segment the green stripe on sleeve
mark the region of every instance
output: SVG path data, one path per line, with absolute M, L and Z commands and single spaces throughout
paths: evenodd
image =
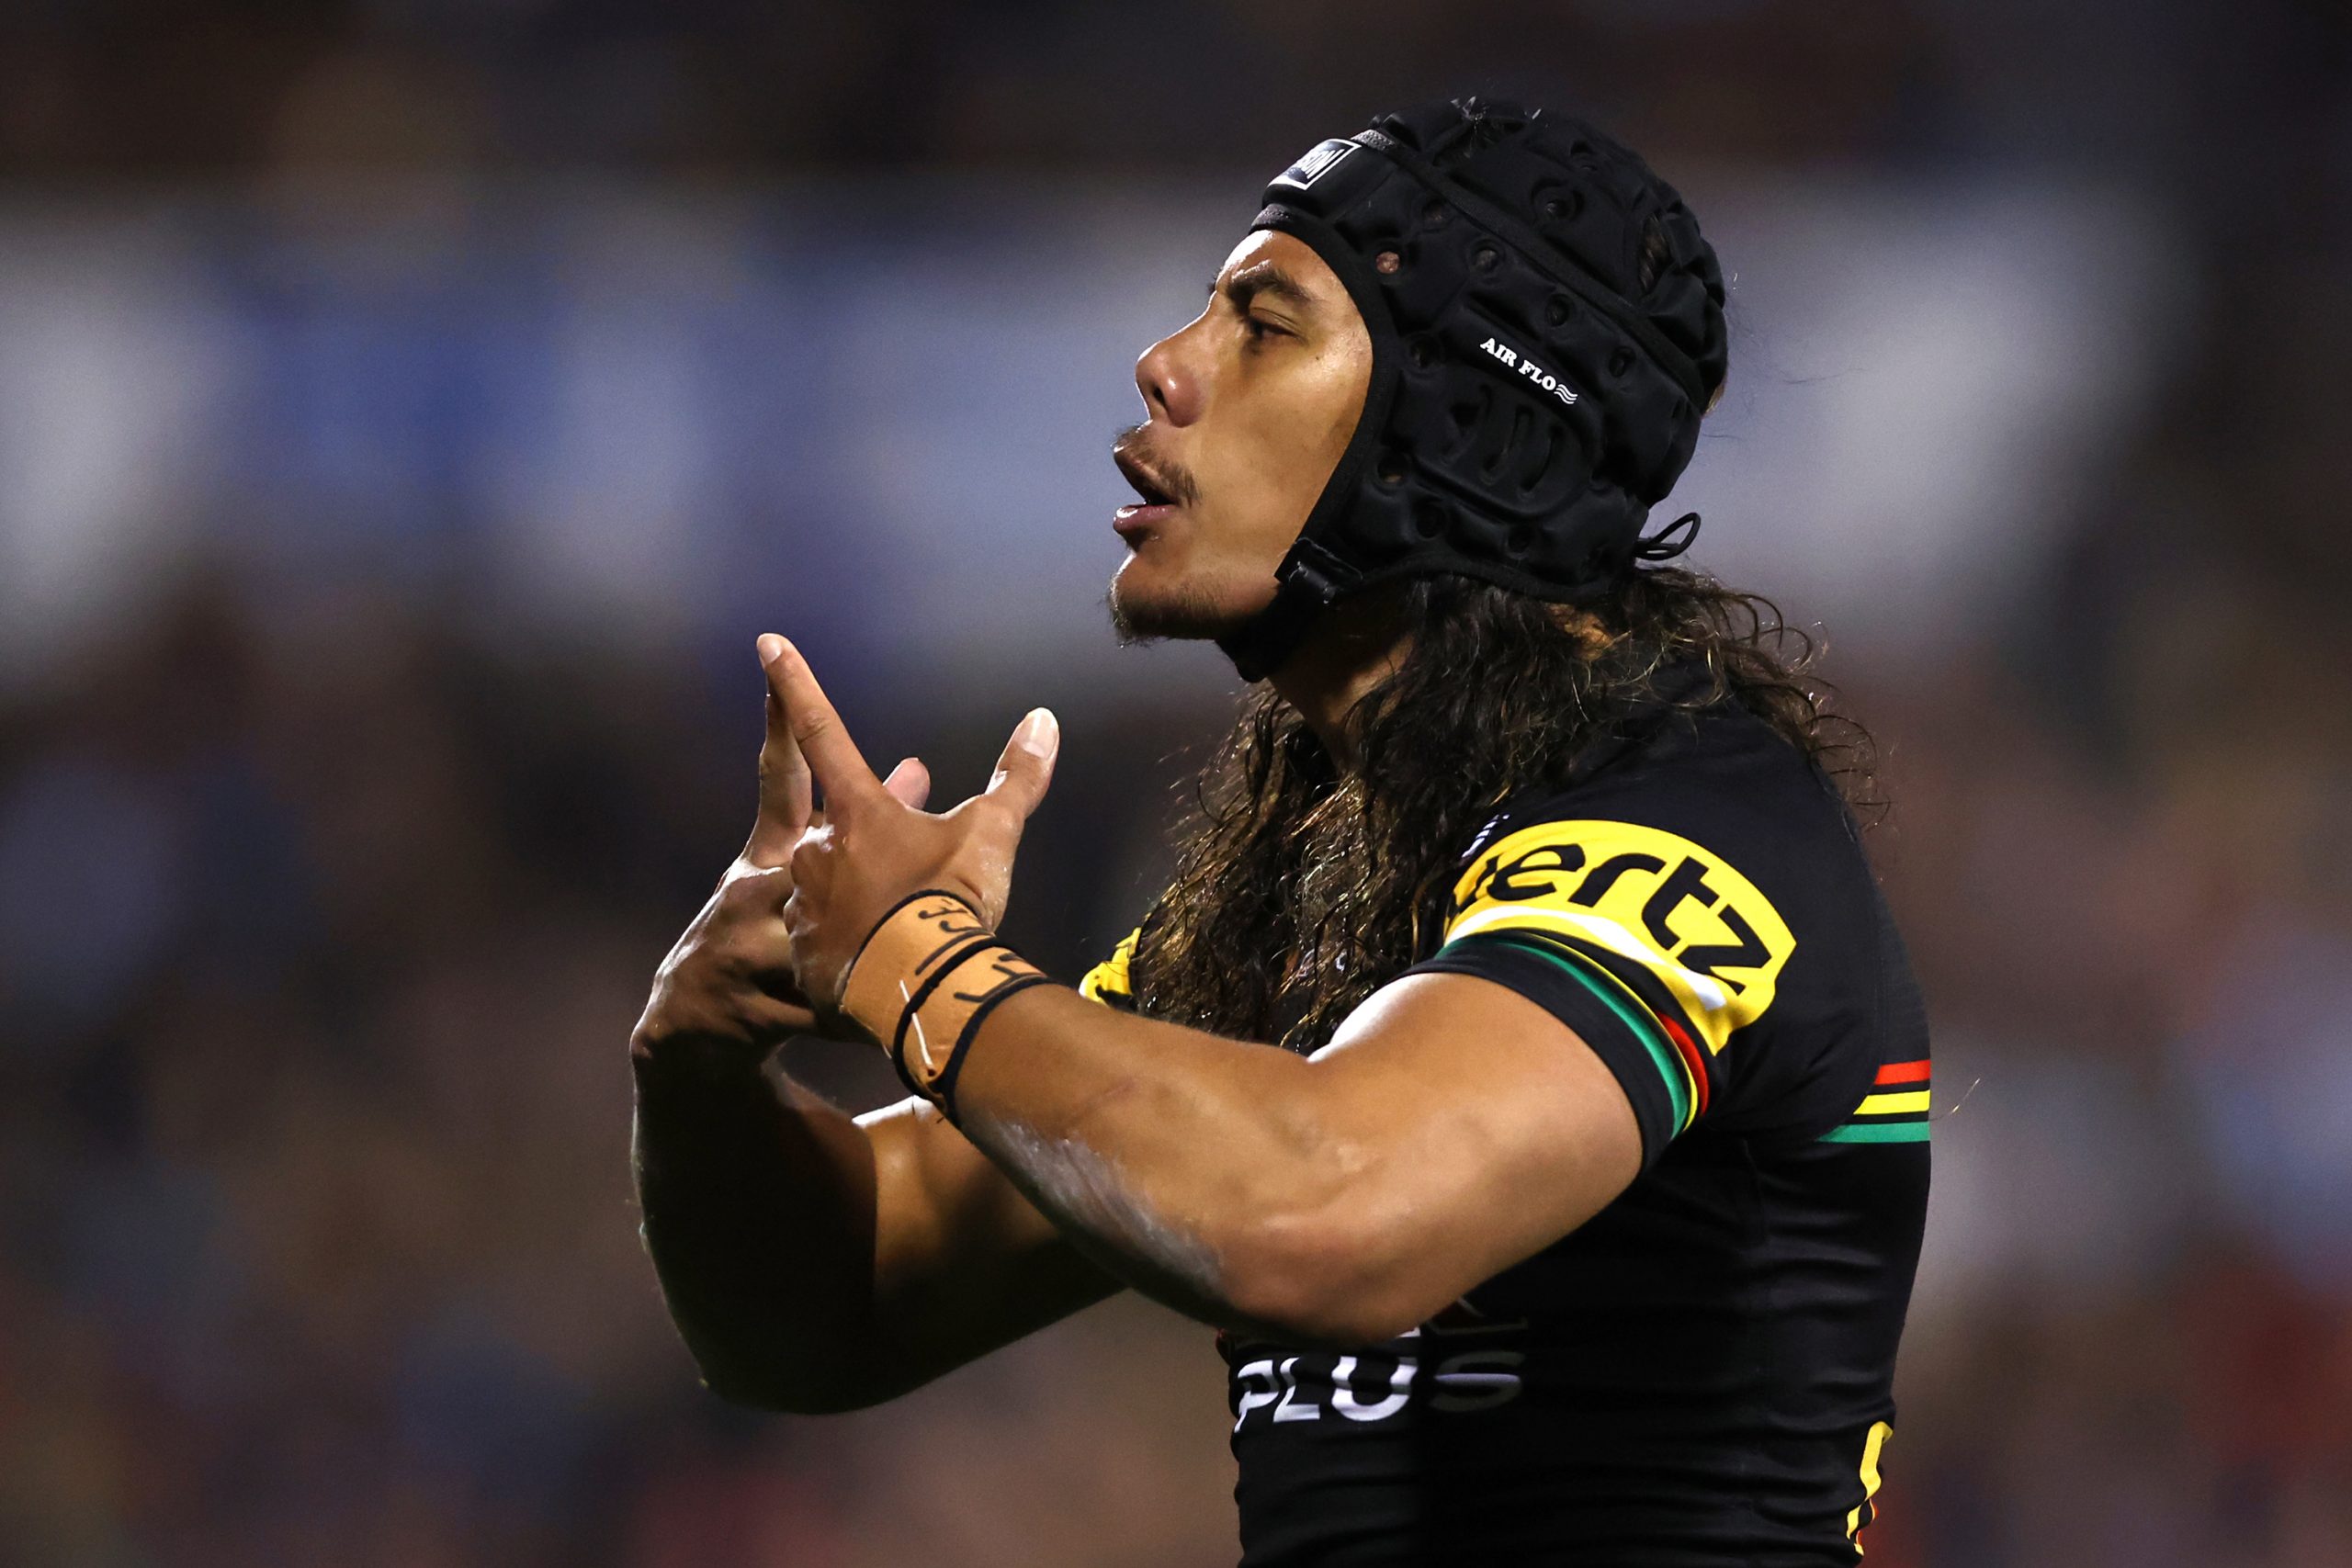
M 1841 1126 L 1823 1135 L 1821 1141 L 1841 1143 L 1888 1143 L 1929 1141 L 1930 1122 L 1923 1121 L 1879 1123 L 1853 1123 Z
M 1571 975 L 1611 1010 L 1645 1047 L 1668 1094 L 1677 1134 L 1690 1126 L 1692 1100 L 1683 1079 L 1688 1068 L 1637 999 L 1621 999 L 1616 991 L 1621 988 L 1613 978 L 1593 970 L 1585 961 L 1565 953 L 1539 939 L 1532 940 L 1510 931 L 1476 933 L 1463 942 L 1492 941 L 1504 942 L 1545 959 Z

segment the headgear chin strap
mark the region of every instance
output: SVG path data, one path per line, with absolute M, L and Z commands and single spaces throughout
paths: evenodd
M 1355 432 L 1278 574 L 1273 604 L 1219 644 L 1249 681 L 1273 673 L 1331 603 L 1385 581 L 1443 573 L 1469 576 L 1553 602 L 1589 602 L 1619 585 L 1637 557 L 1656 560 L 1683 523 L 1641 539 L 1649 507 L 1667 494 L 1692 455 L 1701 417 L 1727 368 L 1723 287 L 1716 257 L 1681 198 L 1632 152 L 1583 122 L 1468 99 L 1387 117 L 1349 141 L 1325 141 L 1271 183 L 1254 226 L 1296 236 L 1331 267 L 1362 313 L 1374 350 L 1369 389 Z M 1647 235 L 1664 242 L 1653 279 L 1640 286 Z

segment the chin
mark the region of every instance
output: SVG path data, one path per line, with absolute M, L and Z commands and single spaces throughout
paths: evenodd
M 1139 555 L 1129 558 L 1112 580 L 1108 601 L 1113 624 L 1123 644 L 1163 639 L 1208 640 L 1237 630 L 1271 600 L 1271 578 L 1263 591 L 1253 593 L 1182 574 L 1171 576 L 1153 570 Z

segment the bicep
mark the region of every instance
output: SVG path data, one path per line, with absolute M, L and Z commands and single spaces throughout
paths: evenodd
M 1419 974 L 1386 986 L 1352 1014 L 1316 1060 L 1325 1118 L 1358 1149 L 1366 1179 L 1355 1184 L 1359 1214 L 1408 1297 L 1433 1310 L 1579 1227 L 1624 1190 L 1642 1168 L 1643 1141 L 1631 1102 L 1614 1073 L 1577 1032 L 1543 1006 L 1499 984 L 1462 974 Z
M 879 1322 L 904 1387 L 915 1386 L 1115 1293 L 1120 1284 L 1082 1257 L 994 1165 L 927 1102 L 910 1100 L 858 1118 L 874 1152 L 876 1186 L 875 1296 Z

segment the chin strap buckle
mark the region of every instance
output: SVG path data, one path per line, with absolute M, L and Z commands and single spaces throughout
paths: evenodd
M 1360 579 L 1361 573 L 1317 541 L 1302 538 L 1295 543 L 1276 575 L 1283 592 L 1294 591 L 1318 608 L 1335 602 Z
M 1254 682 L 1269 676 L 1284 662 L 1322 611 L 1361 583 L 1363 572 L 1317 542 L 1302 536 L 1293 547 L 1276 572 L 1277 590 L 1274 601 L 1241 628 L 1216 640 L 1245 681 Z
M 1702 522 L 1700 513 L 1691 511 L 1653 534 L 1638 538 L 1631 552 L 1634 558 L 1649 562 L 1661 562 L 1678 558 L 1686 552 L 1695 540 Z

